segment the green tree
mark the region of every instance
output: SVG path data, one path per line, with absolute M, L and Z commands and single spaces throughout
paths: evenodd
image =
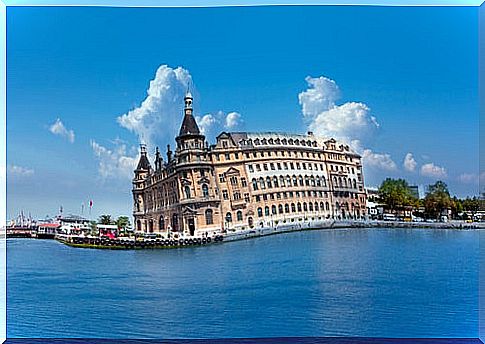
M 104 214 L 106 215 L 101 215 L 98 220 L 99 225 L 100 224 L 107 225 L 113 224 L 113 222 L 111 218 L 111 215 L 108 215 Z
M 393 212 L 406 206 L 414 206 L 419 204 L 419 200 L 414 197 L 411 191 L 407 182 L 403 179 L 398 179 L 386 178 L 382 183 L 378 190 L 379 200 L 383 203 Z
M 463 199 L 463 208 L 464 210 L 472 213 L 472 220 L 475 216 L 476 212 L 477 212 L 480 210 L 481 206 L 481 202 L 479 198 L 475 197 L 471 198 L 467 197 L 464 201 Z
M 438 219 L 444 210 L 452 208 L 453 202 L 450 196 L 447 185 L 442 181 L 437 181 L 436 183 L 428 186 L 427 194 L 426 194 L 424 202 L 425 209 L 428 216 Z
M 126 216 L 119 216 L 117 220 L 116 219 L 116 224 L 118 228 L 124 231 L 128 228 L 130 227 L 130 221 L 128 217 Z
M 90 230 L 90 234 L 94 236 L 98 235 L 97 230 L 97 222 L 95 221 L 90 221 L 89 224 Z

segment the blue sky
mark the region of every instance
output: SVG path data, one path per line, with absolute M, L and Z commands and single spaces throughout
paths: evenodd
M 131 214 L 131 184 L 129 173 L 139 139 L 149 137 L 164 150 L 182 117 L 180 97 L 189 79 L 195 94 L 196 114 L 207 123 L 206 133 L 211 137 L 220 130 L 276 131 L 305 132 L 310 128 L 319 133 L 340 135 L 342 139 L 359 139 L 355 146 L 364 157 L 366 185 L 375 186 L 386 176 L 407 178 L 411 183 L 425 186 L 440 178 L 447 182 L 453 195 L 464 196 L 478 194 L 478 8 L 392 7 L 263 6 L 258 7 L 202 8 L 11 8 L 7 9 L 7 156 L 8 218 L 16 215 L 20 209 L 30 210 L 35 216 L 55 215 L 61 204 L 68 213 L 79 213 L 83 202 L 94 201 L 92 217 L 104 213 Z M 150 111 L 143 105 L 151 79 L 155 80 L 152 91 L 156 93 Z M 136 113 L 145 115 L 143 122 L 134 122 Z M 174 93 L 165 94 L 160 90 L 169 85 Z M 129 117 L 123 125 L 118 118 L 125 114 Z M 318 103 L 322 99 L 330 100 L 328 106 Z

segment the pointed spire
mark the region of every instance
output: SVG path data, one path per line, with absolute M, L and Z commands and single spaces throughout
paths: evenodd
M 193 115 L 193 99 L 192 95 L 187 88 L 187 92 L 184 98 L 185 103 L 184 112 L 184 116 L 181 128 L 178 136 L 189 135 L 200 135 L 200 131 Z
M 138 164 L 136 170 L 150 170 L 151 168 L 149 161 L 147 157 L 146 145 L 144 144 L 140 144 L 140 159 Z

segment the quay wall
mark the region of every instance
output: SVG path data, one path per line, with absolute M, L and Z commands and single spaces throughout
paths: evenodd
M 336 228 L 418 228 L 441 229 L 459 229 L 463 230 L 480 229 L 485 229 L 485 223 L 442 222 L 414 222 L 392 221 L 357 221 L 347 220 L 343 221 L 329 220 L 318 220 L 316 221 L 303 221 L 294 223 L 265 227 L 234 231 L 229 231 L 224 236 L 224 241 L 229 241 L 242 240 L 256 237 L 288 232 L 307 230 L 329 229 Z

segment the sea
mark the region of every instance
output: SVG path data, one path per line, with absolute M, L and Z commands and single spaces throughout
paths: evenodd
M 478 337 L 479 301 L 479 238 L 484 234 L 473 230 L 393 229 L 362 228 L 301 231 L 200 247 L 117 251 L 69 247 L 54 240 L 7 239 L 7 338 L 237 338 L 343 336 L 356 337 Z

